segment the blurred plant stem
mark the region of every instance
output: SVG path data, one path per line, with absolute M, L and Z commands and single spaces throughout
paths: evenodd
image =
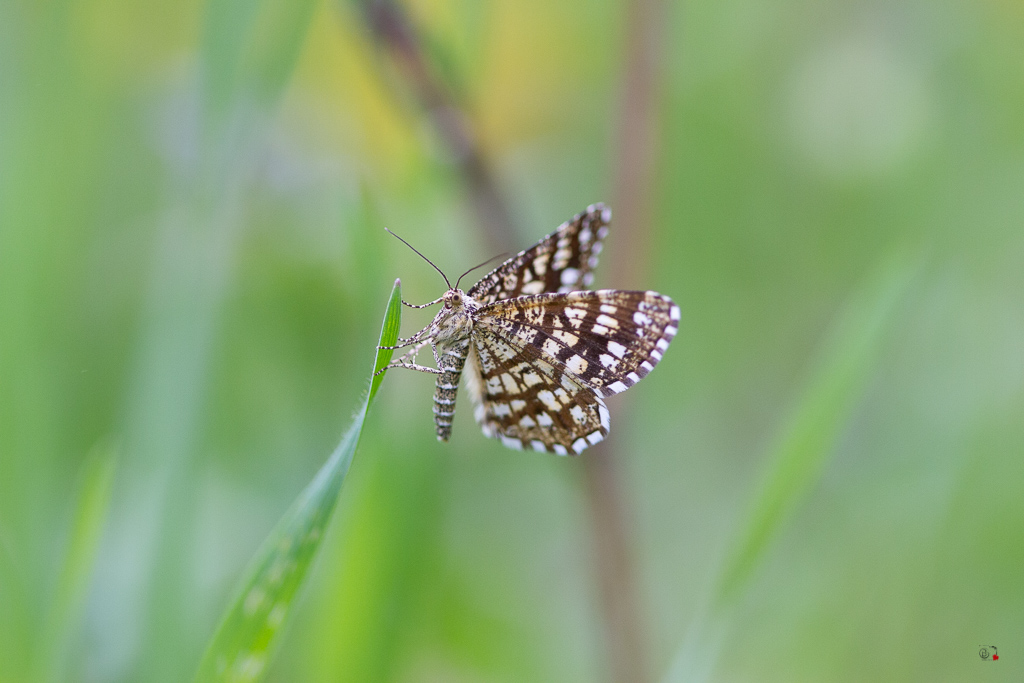
M 197 72 L 198 108 L 185 145 L 196 152 L 170 185 L 169 210 L 163 219 L 153 256 L 135 373 L 126 412 L 126 449 L 140 501 L 131 502 L 145 512 L 139 518 L 151 520 L 145 532 L 161 540 L 147 560 L 144 615 L 147 624 L 138 658 L 136 676 L 152 681 L 184 681 L 190 663 L 167 646 L 167 642 L 181 642 L 199 648 L 202 634 L 195 626 L 194 585 L 189 572 L 197 526 L 195 510 L 198 496 L 194 473 L 204 425 L 211 357 L 217 342 L 222 309 L 234 283 L 234 267 L 244 224 L 244 200 L 267 124 L 287 83 L 316 6 L 311 0 L 274 0 L 257 4 L 212 0 L 205 7 L 201 61 Z
M 427 114 L 458 169 L 478 221 L 491 251 L 497 253 L 508 251 L 518 242 L 515 222 L 496 180 L 495 174 L 477 140 L 468 117 L 457 105 L 450 90 L 437 75 L 424 53 L 414 27 L 401 7 L 390 0 L 356 0 L 372 36 L 391 56 Z
M 613 179 L 616 226 L 612 240 L 622 243 L 611 261 L 612 280 L 617 287 L 634 283 L 649 255 L 650 233 L 649 211 L 656 157 L 658 82 L 661 59 L 662 31 L 666 10 L 663 0 L 632 0 L 623 6 L 627 27 L 616 161 Z M 615 441 L 608 440 L 589 450 L 582 460 L 582 479 L 592 531 L 601 607 L 604 615 L 606 642 L 612 681 L 635 683 L 648 680 L 644 627 L 634 565 L 627 500 L 616 468 Z M 456 105 L 453 97 L 432 68 L 413 27 L 402 7 L 389 0 L 363 0 L 358 3 L 375 40 L 389 52 L 432 121 L 458 167 L 482 229 L 494 252 L 515 248 L 517 232 L 493 172 L 473 134 L 468 118 Z
M 664 0 L 629 0 L 623 4 L 626 26 L 624 59 L 612 176 L 612 197 L 615 225 L 609 236 L 608 262 L 613 286 L 621 289 L 645 287 L 640 275 L 646 271 L 652 255 L 651 218 L 655 183 L 663 37 L 667 12 Z M 620 459 L 617 434 L 621 434 L 628 400 L 623 397 L 613 401 L 619 429 L 587 452 L 583 460 L 585 490 L 589 504 L 603 610 L 607 632 L 606 637 L 614 681 L 650 681 L 644 611 L 631 540 L 630 507 L 618 469 Z
M 650 285 L 647 276 L 652 255 L 652 208 L 656 203 L 656 171 L 658 159 L 659 113 L 661 97 L 664 27 L 668 19 L 667 7 L 664 0 L 626 0 L 623 8 L 626 25 L 624 59 L 612 173 L 612 196 L 615 225 L 608 238 L 610 276 L 612 285 L 621 289 L 645 289 Z
M 143 331 L 126 416 L 126 452 L 132 454 L 129 478 L 140 491 L 148 491 L 144 501 L 127 503 L 145 511 L 151 526 L 146 531 L 162 541 L 154 546 L 150 574 L 140 595 L 147 625 L 137 665 L 150 681 L 183 680 L 188 664 L 163 645 L 167 642 L 188 642 L 192 615 L 185 610 L 191 590 L 187 564 L 196 523 L 194 510 L 197 498 L 193 476 L 206 399 L 208 369 L 222 307 L 230 287 L 238 239 L 240 174 L 232 174 L 232 181 L 218 182 L 216 173 L 203 173 L 210 181 L 182 191 L 163 222 L 153 258 Z
M 113 445 L 104 443 L 96 446 L 84 460 L 71 521 L 70 537 L 61 563 L 59 576 L 44 623 L 42 643 L 37 655 L 35 681 L 41 683 L 67 680 L 72 644 L 83 619 L 85 603 L 108 514 L 116 467 L 116 450 Z
M 607 439 L 582 455 L 582 481 L 591 525 L 592 545 L 604 622 L 604 634 L 612 680 L 621 683 L 647 681 L 645 634 L 636 575 L 628 498 L 624 492 L 617 465 L 616 440 Z
M 789 525 L 794 510 L 804 501 L 821 476 L 868 385 L 876 373 L 879 354 L 922 267 L 922 260 L 909 250 L 899 248 L 883 258 L 875 271 L 854 291 L 836 317 L 809 372 L 807 383 L 783 426 L 744 519 L 737 528 L 706 604 L 699 608 L 665 678 L 663 683 L 696 683 L 711 680 L 730 630 L 735 627 L 740 600 L 749 590 L 759 567 L 767 561 L 774 541 Z

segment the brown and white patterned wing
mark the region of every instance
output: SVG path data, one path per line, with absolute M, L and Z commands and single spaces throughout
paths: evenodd
M 498 301 L 482 308 L 477 312 L 477 327 L 520 345 L 553 367 L 555 372 L 564 371 L 573 381 L 591 388 L 602 397 L 622 392 L 648 374 L 659 361 L 677 331 L 680 314 L 679 308 L 667 297 L 652 291 L 597 290 L 592 292 L 555 293 Z
M 470 289 L 468 294 L 479 302 L 486 304 L 510 298 L 547 292 L 565 292 L 587 289 L 590 285 L 611 217 L 611 211 L 602 204 L 595 204 L 562 225 L 535 245 L 504 262 L 485 276 Z
M 556 453 L 560 455 L 577 454 L 606 437 L 609 427 L 609 412 L 603 401 L 588 387 L 575 380 L 544 357 L 541 351 L 518 339 L 483 331 L 475 332 L 466 370 L 467 387 L 475 403 L 474 415 L 486 436 L 500 439 L 506 447 Z

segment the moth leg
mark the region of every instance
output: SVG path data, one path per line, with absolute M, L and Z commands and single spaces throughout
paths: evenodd
M 397 368 L 404 368 L 432 374 L 442 374 L 442 371 L 434 368 L 413 363 L 397 362 L 389 364 L 374 374 L 375 377 L 388 369 Z
M 412 338 L 405 340 L 401 339 L 397 340 L 401 343 L 393 346 L 377 346 L 376 348 L 379 350 L 397 350 L 410 347 L 420 342 L 416 338 Z
M 414 305 L 402 300 L 402 304 L 408 307 L 418 309 L 426 308 L 441 302 L 443 300 L 443 296 L 435 300 L 425 304 L 421 305 Z
M 375 376 L 391 368 L 403 368 L 436 374 L 441 374 L 440 370 L 420 365 L 414 362 L 418 354 L 427 344 L 431 343 L 430 340 L 425 340 L 416 343 L 409 351 L 404 354 L 396 361 L 390 363 L 375 374 Z
M 441 358 L 436 345 L 433 340 L 429 341 L 431 348 L 437 367 L 440 368 L 441 366 Z
M 396 341 L 400 342 L 394 346 L 378 346 L 377 349 L 384 350 L 395 350 L 404 348 L 418 344 L 420 344 L 424 336 L 429 333 L 430 327 L 429 325 L 407 339 L 400 338 Z
M 410 362 L 414 363 L 418 354 L 430 341 L 421 341 L 414 346 L 407 352 L 397 359 L 396 363 Z

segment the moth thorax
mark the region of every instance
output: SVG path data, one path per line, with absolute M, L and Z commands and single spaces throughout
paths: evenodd
M 435 318 L 432 325 L 432 335 L 439 347 L 444 347 L 469 338 L 473 328 L 472 312 L 479 308 L 479 304 L 461 290 L 450 289 L 443 298 L 443 306 Z

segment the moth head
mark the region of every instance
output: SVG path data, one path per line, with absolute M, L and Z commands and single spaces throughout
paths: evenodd
M 448 290 L 442 298 L 443 305 L 436 315 L 432 325 L 432 335 L 440 348 L 451 342 L 464 339 L 470 334 L 473 326 L 472 312 L 477 306 L 471 297 L 461 290 L 453 288 Z
M 445 308 L 455 310 L 461 310 L 465 305 L 466 295 L 462 290 L 453 288 L 446 292 L 443 298 L 443 303 Z

